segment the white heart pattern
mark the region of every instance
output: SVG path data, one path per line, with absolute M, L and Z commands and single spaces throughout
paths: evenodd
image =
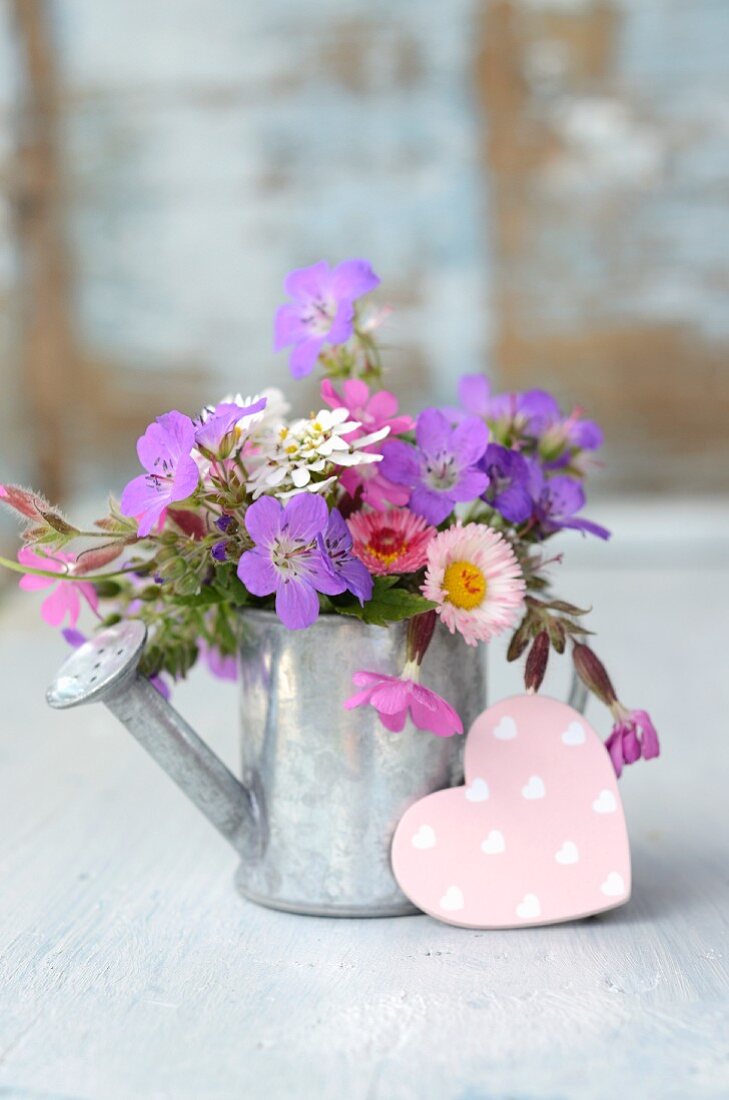
M 436 834 L 432 827 L 424 823 L 412 837 L 412 845 L 416 848 L 422 850 L 433 848 L 436 843 Z
M 539 917 L 541 913 L 541 906 L 538 897 L 531 893 L 527 893 L 521 902 L 516 906 L 516 913 L 519 918 L 525 920 Z
M 619 873 L 613 871 L 608 874 L 607 878 L 601 885 L 601 892 L 608 897 L 621 897 L 625 892 L 625 885 L 623 879 Z
M 465 796 L 468 801 L 475 802 L 481 802 L 486 801 L 489 797 L 489 788 L 487 783 L 484 779 L 479 777 L 474 779 L 470 786 L 465 787 Z
M 525 799 L 534 800 L 544 798 L 546 792 L 545 785 L 541 777 L 534 775 L 529 778 L 528 783 L 522 787 L 522 795 Z
M 468 929 L 527 928 L 582 918 L 624 905 L 631 894 L 630 852 L 620 793 L 610 757 L 588 718 L 561 702 L 536 693 L 503 699 L 477 718 L 468 735 L 464 753 L 462 786 L 429 793 L 406 810 L 394 833 L 391 854 L 394 875 L 404 894 L 421 910 L 440 921 Z
M 601 814 L 613 813 L 618 808 L 614 794 L 609 789 L 604 789 L 600 791 L 597 799 L 593 802 L 592 807 L 595 812 Z
M 515 721 L 512 717 L 505 715 L 493 729 L 493 735 L 496 739 L 503 740 L 511 740 L 517 737 L 517 729 Z
M 568 840 L 563 843 L 561 847 L 555 854 L 555 860 L 559 863 L 564 865 L 577 863 L 579 860 L 579 853 L 576 844 Z
M 488 835 L 481 845 L 481 851 L 488 855 L 493 854 L 499 854 L 505 852 L 505 840 L 502 832 L 494 829 L 490 831 Z
M 573 746 L 584 744 L 586 739 L 584 727 L 578 722 L 572 721 L 561 737 L 562 742 L 566 745 Z
M 464 905 L 464 897 L 462 891 L 456 886 L 452 885 L 447 888 L 446 892 L 440 900 L 440 905 L 442 909 L 449 911 L 455 911 L 463 909 Z

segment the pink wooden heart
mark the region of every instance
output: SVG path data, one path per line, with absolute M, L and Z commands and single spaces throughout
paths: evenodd
M 623 810 L 612 765 L 601 740 L 581 715 L 564 703 L 538 695 L 505 699 L 482 713 L 469 731 L 465 752 L 466 786 L 434 793 L 414 804 L 404 815 L 394 835 L 392 852 L 393 870 L 403 892 L 421 909 L 440 920 L 465 927 L 496 928 L 552 923 L 583 917 L 624 904 L 630 896 L 630 852 Z

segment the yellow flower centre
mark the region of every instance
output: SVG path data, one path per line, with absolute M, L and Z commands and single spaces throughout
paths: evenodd
M 443 586 L 446 592 L 447 598 L 454 606 L 466 610 L 471 610 L 479 606 L 484 600 L 487 590 L 487 581 L 482 571 L 472 563 L 464 561 L 457 561 L 452 563 L 446 568 L 443 581 Z

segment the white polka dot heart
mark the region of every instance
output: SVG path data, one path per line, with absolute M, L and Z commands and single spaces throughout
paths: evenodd
M 409 808 L 398 825 L 392 845 L 393 871 L 404 893 L 423 911 L 445 922 L 472 928 L 522 927 L 578 919 L 624 904 L 630 897 L 631 875 L 628 837 L 615 775 L 605 747 L 584 717 L 565 704 L 536 694 L 506 698 L 480 715 L 469 732 L 465 750 L 465 786 L 432 793 Z

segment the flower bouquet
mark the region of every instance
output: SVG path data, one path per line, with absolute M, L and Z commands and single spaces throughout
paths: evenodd
M 603 666 L 586 642 L 585 611 L 553 593 L 549 570 L 562 561 L 546 544 L 564 529 L 606 539 L 609 531 L 584 516 L 584 484 L 603 440 L 599 427 L 576 409 L 565 415 L 552 395 L 541 390 L 496 394 L 481 374 L 460 379 L 457 407 L 427 408 L 415 418 L 399 410 L 395 395 L 381 386 L 383 370 L 376 333 L 387 314 L 370 306 L 368 296 L 380 283 L 368 263 L 354 258 L 331 268 L 325 261 L 291 273 L 284 284 L 289 299 L 275 314 L 275 349 L 290 348 L 290 371 L 296 379 L 321 368 L 321 410 L 292 420 L 282 393 L 270 388 L 251 398 L 229 396 L 192 417 L 176 410 L 157 417 L 137 442 L 141 472 L 89 531 L 75 526 L 39 494 L 10 484 L 0 486 L 0 499 L 25 521 L 19 560 L 2 563 L 22 573 L 21 589 L 47 591 L 40 612 L 74 646 L 85 640 L 77 626 L 85 603 L 99 627 L 139 618 L 149 630 L 142 670 L 164 694 L 202 655 L 213 674 L 234 678 L 242 609 L 271 609 L 289 631 L 307 630 L 319 616 L 348 616 L 378 626 L 407 621 L 407 659 L 396 676 L 366 667 L 356 672 L 346 708 L 374 707 L 385 730 L 400 733 L 407 722 L 442 738 L 463 732 L 462 719 L 448 700 L 421 682 L 421 664 L 435 631 L 448 631 L 472 647 L 509 631 L 508 661 L 525 658 L 526 691 L 539 690 L 551 652 L 570 650 L 575 669 L 589 689 L 609 707 L 616 721 L 607 746 L 618 775 L 624 764 L 659 755 L 657 735 L 647 714 L 622 705 Z

